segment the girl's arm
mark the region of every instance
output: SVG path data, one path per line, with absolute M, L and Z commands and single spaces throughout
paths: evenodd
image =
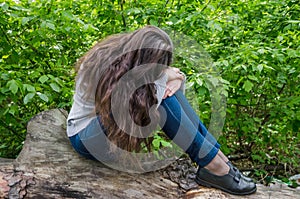
M 165 72 L 168 76 L 168 80 L 166 84 L 166 87 L 165 92 L 163 98 L 164 99 L 171 96 L 177 91 L 180 89 L 184 89 L 185 76 L 178 68 L 170 67 L 169 68 L 165 70 Z

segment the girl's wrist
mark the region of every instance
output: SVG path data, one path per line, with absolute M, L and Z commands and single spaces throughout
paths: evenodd
M 169 78 L 167 78 L 168 80 L 166 81 L 176 80 L 174 79 L 179 79 L 183 81 L 185 78 L 185 76 L 183 72 L 181 72 L 178 68 L 178 71 L 171 68 L 168 68 L 164 70 L 164 72 L 167 76 Z

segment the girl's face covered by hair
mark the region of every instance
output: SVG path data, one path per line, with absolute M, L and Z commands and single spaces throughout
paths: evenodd
M 156 88 L 154 82 L 162 75 L 164 68 L 171 64 L 172 58 L 173 45 L 169 37 L 165 32 L 158 28 L 153 26 L 147 26 L 131 33 L 115 35 L 95 45 L 79 62 L 77 66 L 78 74 L 78 78 L 82 78 L 82 88 L 86 93 L 88 98 L 95 98 L 95 113 L 100 115 L 104 125 L 107 129 L 109 138 L 111 142 L 120 147 L 129 151 L 140 151 L 142 141 L 148 146 L 150 141 L 146 139 L 157 124 L 159 119 L 158 111 L 154 107 L 157 102 L 156 93 Z M 116 114 L 113 110 L 118 110 Z M 95 86 L 95 82 L 99 82 Z

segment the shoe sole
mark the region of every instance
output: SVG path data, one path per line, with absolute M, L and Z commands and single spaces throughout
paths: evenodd
M 234 192 L 229 190 L 225 188 L 211 183 L 203 180 L 196 177 L 195 180 L 199 185 L 211 188 L 216 188 L 228 193 L 235 195 L 249 195 L 256 192 L 257 188 L 255 187 L 256 188 L 247 192 Z

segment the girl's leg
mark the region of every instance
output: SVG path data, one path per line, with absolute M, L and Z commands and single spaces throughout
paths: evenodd
M 223 154 L 219 150 L 219 145 L 205 128 L 201 124 L 200 120 L 196 123 L 194 119 L 191 120 L 190 110 L 186 109 L 184 111 L 185 102 L 178 100 L 177 95 L 174 95 L 163 100 L 159 109 L 162 118 L 161 123 L 162 128 L 165 133 L 190 156 L 191 159 L 199 165 L 195 180 L 199 184 L 205 186 L 218 188 L 232 194 L 243 195 L 254 193 L 256 190 L 256 184 L 246 179 L 233 166 L 229 166 L 224 160 Z M 180 93 L 178 98 L 182 97 Z M 193 111 L 191 111 L 193 117 Z M 208 137 L 210 138 L 208 142 Z
M 218 148 L 221 146 L 217 143 L 217 141 L 213 135 L 209 133 L 207 129 L 201 121 L 199 117 L 195 112 L 186 98 L 182 92 L 180 90 L 176 92 L 175 95 L 183 110 L 189 118 L 195 127 L 199 129 L 197 130 L 210 142 Z
M 195 125 L 195 119 L 193 122 L 184 110 L 176 95 L 174 95 L 163 100 L 159 109 L 161 117 L 161 123 L 162 129 L 170 139 L 171 139 L 188 154 L 193 161 L 197 163 L 200 167 L 204 167 L 208 165 L 215 157 L 218 153 L 220 145 L 217 142 L 207 131 L 203 124 L 198 119 L 198 125 Z M 211 137 L 209 141 L 206 137 Z M 202 132 L 199 131 L 199 127 L 200 129 Z
M 101 160 L 105 161 L 106 160 L 108 155 L 109 147 L 106 141 L 106 131 L 104 127 L 100 121 L 100 117 L 98 116 L 97 116 L 89 123 L 87 127 L 83 129 L 75 135 L 69 138 L 75 150 L 81 155 L 89 159 L 96 160 Z
M 196 128 L 198 128 L 199 132 L 202 133 L 203 136 L 213 144 L 217 144 L 218 145 L 216 140 L 208 131 L 201 121 L 199 117 L 195 112 L 182 92 L 182 91 L 178 90 L 175 94 L 184 111 L 185 111 L 187 115 L 193 123 Z M 228 162 L 229 160 L 223 153 L 222 151 L 219 151 L 218 154 L 223 160 L 223 161 Z M 218 148 L 221 146 L 217 146 Z
M 186 113 L 195 126 L 196 128 L 198 124 L 199 125 L 198 128 L 199 132 L 201 132 L 205 138 L 209 140 L 212 144 L 217 143 L 216 139 L 210 134 L 202 123 L 202 122 L 199 123 L 200 120 L 198 116 L 194 111 L 187 100 L 184 95 L 181 91 L 179 91 L 175 93 L 176 96 L 183 109 Z M 229 159 L 225 156 L 221 150 L 220 151 L 219 149 L 218 156 L 220 156 L 223 161 L 230 164 Z M 248 181 L 252 180 L 250 178 L 246 178 L 244 175 L 243 177 L 247 179 Z M 218 145 L 217 147 L 219 147 Z
M 77 134 L 70 137 L 69 138 L 71 143 L 74 149 L 81 155 L 87 158 L 92 160 L 96 160 L 90 153 L 86 148 L 82 142 L 80 138 L 80 136 L 81 135 Z

